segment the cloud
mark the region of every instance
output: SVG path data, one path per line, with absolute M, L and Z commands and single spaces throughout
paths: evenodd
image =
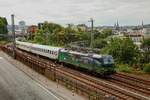
M 89 18 L 93 17 L 95 20 L 95 24 L 98 25 L 113 25 L 117 18 L 122 25 L 135 24 L 140 24 L 139 22 L 142 20 L 147 23 L 150 23 L 150 9 L 149 4 L 150 6 L 150 0 L 10 0 L 0 0 L 0 16 L 6 16 L 10 24 L 10 14 L 14 13 L 16 15 L 16 19 L 17 23 L 20 20 L 24 20 L 29 24 L 37 24 L 35 23 L 46 21 L 44 20 L 56 22 L 64 25 L 68 23 L 76 23 L 74 24 L 81 23 L 88 23 Z

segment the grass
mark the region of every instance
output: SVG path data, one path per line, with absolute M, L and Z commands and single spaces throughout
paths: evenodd
M 125 64 L 117 64 L 116 69 L 117 72 L 123 72 L 130 73 L 132 69 L 129 65 Z
M 141 75 L 146 75 L 150 74 L 150 65 L 148 64 L 145 65 L 143 69 L 139 68 L 134 68 L 134 67 L 127 64 L 117 64 L 116 69 L 117 72 L 132 73 L 130 74 Z
M 10 42 L 2 40 L 0 41 L 0 45 L 4 45 Z

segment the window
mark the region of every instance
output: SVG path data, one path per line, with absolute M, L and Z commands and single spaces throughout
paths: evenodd
M 100 66 L 102 63 L 97 60 L 94 60 L 94 64 Z
M 112 57 L 111 56 L 109 57 L 105 57 L 103 58 L 104 64 L 113 64 L 114 62 Z
M 94 61 L 93 60 L 87 57 L 81 57 L 80 61 L 85 64 L 90 64 Z

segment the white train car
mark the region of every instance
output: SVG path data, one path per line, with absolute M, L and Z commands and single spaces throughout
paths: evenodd
M 59 51 L 63 48 L 58 47 L 54 47 L 50 46 L 42 45 L 30 43 L 18 41 L 16 39 L 16 44 L 17 48 L 19 48 L 26 51 L 31 52 L 35 54 L 39 54 L 39 55 L 47 57 L 51 59 L 56 59 L 54 60 L 58 59 L 59 53 Z

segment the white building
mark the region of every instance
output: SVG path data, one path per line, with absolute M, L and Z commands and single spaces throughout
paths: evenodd
M 144 38 L 150 38 L 150 28 L 143 28 L 142 33 L 144 34 Z

